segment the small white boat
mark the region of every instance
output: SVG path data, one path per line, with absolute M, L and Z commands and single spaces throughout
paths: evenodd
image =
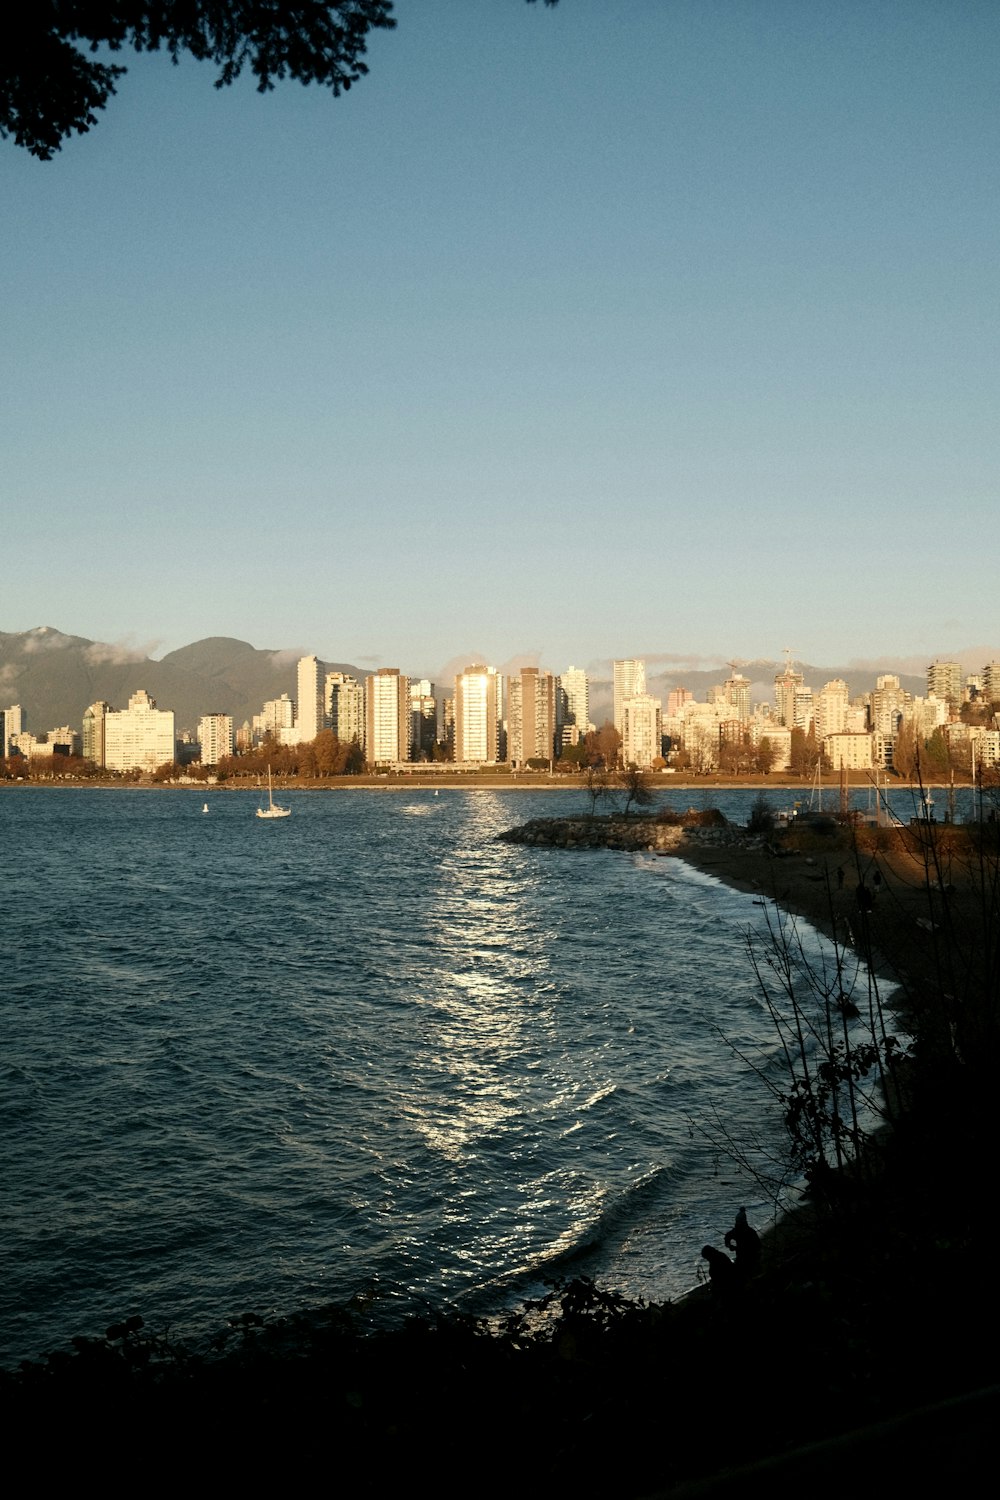
M 271 770 L 269 766 L 268 771 L 268 807 L 259 806 L 256 810 L 256 817 L 263 819 L 277 819 L 290 816 L 291 809 L 275 803 L 273 797 Z
M 206 801 L 203 806 L 202 811 L 203 814 L 207 814 L 209 811 L 209 806 Z

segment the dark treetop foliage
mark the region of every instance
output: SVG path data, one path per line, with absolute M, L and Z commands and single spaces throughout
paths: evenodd
M 104 108 L 125 68 L 96 61 L 91 55 L 101 49 L 167 50 L 176 64 L 182 52 L 219 65 L 216 87 L 231 84 L 248 64 L 262 93 L 286 77 L 328 86 L 336 97 L 369 71 L 363 60 L 369 31 L 395 27 L 391 0 L 209 0 L 43 0 L 34 0 L 18 14 L 16 34 L 9 37 L 0 65 L 0 136 L 10 137 L 40 159 L 49 160 L 72 132 L 85 133 L 97 122 L 96 111 Z

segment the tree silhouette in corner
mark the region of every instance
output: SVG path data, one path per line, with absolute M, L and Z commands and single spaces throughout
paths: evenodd
M 97 51 L 168 51 L 176 64 L 183 53 L 219 66 L 216 88 L 230 84 L 249 66 L 261 93 L 285 78 L 324 85 L 338 96 L 369 71 L 363 59 L 368 37 L 373 30 L 395 28 L 392 0 L 209 0 L 43 0 L 34 0 L 20 11 L 0 61 L 0 133 L 42 160 L 50 160 L 72 133 L 84 134 L 94 125 L 126 68 L 95 59 Z

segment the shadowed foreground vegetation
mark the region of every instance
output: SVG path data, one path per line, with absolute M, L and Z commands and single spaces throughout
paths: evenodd
M 335 1308 L 283 1320 L 239 1319 L 209 1349 L 191 1350 L 130 1320 L 3 1378 L 2 1401 L 10 1432 L 57 1431 L 72 1463 L 98 1443 L 108 1466 L 150 1462 L 233 1481 L 296 1483 L 315 1475 L 352 1493 L 645 1495 L 696 1484 L 698 1494 L 747 1487 L 746 1466 L 765 1463 L 771 1488 L 807 1485 L 811 1495 L 880 1492 L 920 1478 L 923 1489 L 946 1480 L 951 1490 L 983 1469 L 997 1414 L 996 1347 L 998 1288 L 992 1257 L 998 953 L 996 826 L 966 830 L 927 827 L 896 836 L 798 830 L 786 849 L 757 851 L 781 883 L 798 857 L 833 906 L 881 872 L 878 903 L 855 919 L 857 948 L 903 974 L 918 933 L 928 940 L 915 978 L 903 985 L 912 1041 L 888 1128 L 866 1141 L 863 1158 L 821 1175 L 810 1200 L 767 1238 L 760 1272 L 722 1297 L 705 1289 L 679 1304 L 644 1305 L 578 1280 L 492 1325 L 451 1315 L 373 1330 L 363 1308 Z M 901 868 L 924 905 L 890 920 Z M 854 874 L 842 889 L 828 874 L 851 860 Z

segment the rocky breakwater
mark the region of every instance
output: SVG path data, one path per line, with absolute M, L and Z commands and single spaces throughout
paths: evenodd
M 689 843 L 746 847 L 748 842 L 759 843 L 756 839 L 748 841 L 745 831 L 728 823 L 719 812 L 692 811 L 685 814 L 638 816 L 609 815 L 535 819 L 498 835 L 501 841 L 535 846 L 577 849 L 603 848 L 637 852 L 643 851 L 678 852 Z

